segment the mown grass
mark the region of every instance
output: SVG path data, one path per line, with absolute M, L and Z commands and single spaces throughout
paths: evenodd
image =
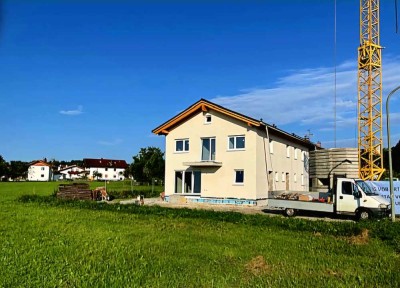
M 386 221 L 361 223 L 313 221 L 256 215 L 154 207 L 127 206 L 90 202 L 59 201 L 50 196 L 59 183 L 0 183 L 0 233 L 2 241 L 0 259 L 0 287 L 7 287 L 398 287 L 400 283 L 398 248 L 396 244 L 400 232 L 398 225 Z M 365 238 L 357 236 L 366 228 L 371 234 Z

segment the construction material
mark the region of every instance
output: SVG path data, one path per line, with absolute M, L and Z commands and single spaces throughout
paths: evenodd
M 59 185 L 59 188 L 57 193 L 57 197 L 62 199 L 81 200 L 93 200 L 93 195 L 92 190 L 89 189 L 89 185 L 85 183 L 75 183 L 71 184 L 63 184 Z

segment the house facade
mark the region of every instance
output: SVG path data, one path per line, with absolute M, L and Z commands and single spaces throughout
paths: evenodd
M 219 200 L 219 203 L 236 203 L 239 199 L 248 204 L 253 204 L 268 197 L 268 191 L 285 190 L 308 191 L 309 187 L 308 160 L 309 151 L 315 149 L 315 145 L 308 140 L 281 130 L 274 126 L 225 108 L 209 101 L 201 99 L 185 110 L 156 128 L 152 132 L 158 135 L 165 135 L 166 139 L 165 156 L 166 165 L 165 180 L 165 193 L 166 199 L 175 195 L 184 196 L 192 202 L 206 202 Z
M 58 180 L 74 180 L 84 178 L 87 172 L 86 173 L 85 169 L 76 165 L 72 165 L 63 168 L 57 171 L 59 175 Z
M 87 158 L 83 159 L 84 166 L 84 170 L 88 172 L 88 179 L 95 180 L 119 181 L 125 179 L 124 175 L 125 171 L 128 167 L 128 165 L 125 160 L 102 159 L 104 158 L 98 159 Z
M 44 161 L 40 160 L 36 161 L 31 162 L 28 168 L 28 181 L 51 181 L 52 179 L 52 170 L 51 165 Z

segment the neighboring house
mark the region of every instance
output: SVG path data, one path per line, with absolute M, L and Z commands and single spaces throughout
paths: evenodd
M 165 178 L 165 196 L 168 201 L 168 196 L 177 195 L 185 196 L 186 201 L 196 202 L 256 204 L 257 200 L 266 199 L 269 191 L 284 190 L 309 191 L 308 159 L 310 150 L 314 150 L 318 147 L 307 139 L 289 133 L 279 129 L 274 125 L 269 125 L 263 122 L 230 110 L 206 100 L 202 99 L 156 128 L 152 132 L 159 135 L 166 135 L 165 157 L 166 161 Z
M 128 167 L 128 165 L 125 160 L 121 160 L 103 159 L 104 158 L 98 159 L 93 159 L 85 158 L 83 160 L 84 164 L 84 168 L 88 173 L 88 178 L 92 180 L 109 180 L 116 181 L 125 179 L 124 175 L 125 171 Z M 101 174 L 101 177 L 96 177 L 97 172 Z
M 59 175 L 58 180 L 74 180 L 83 178 L 87 172 L 86 173 L 85 169 L 80 167 L 76 165 L 70 165 L 72 166 L 68 166 L 57 171 L 60 176 Z
M 50 164 L 42 160 L 37 160 L 39 161 L 34 161 L 30 163 L 28 170 L 28 181 L 48 181 L 52 180 L 52 169 Z

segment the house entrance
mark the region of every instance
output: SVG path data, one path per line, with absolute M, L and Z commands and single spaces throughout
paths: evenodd
M 201 191 L 201 172 L 199 171 L 175 171 L 175 189 L 174 193 L 200 193 Z

